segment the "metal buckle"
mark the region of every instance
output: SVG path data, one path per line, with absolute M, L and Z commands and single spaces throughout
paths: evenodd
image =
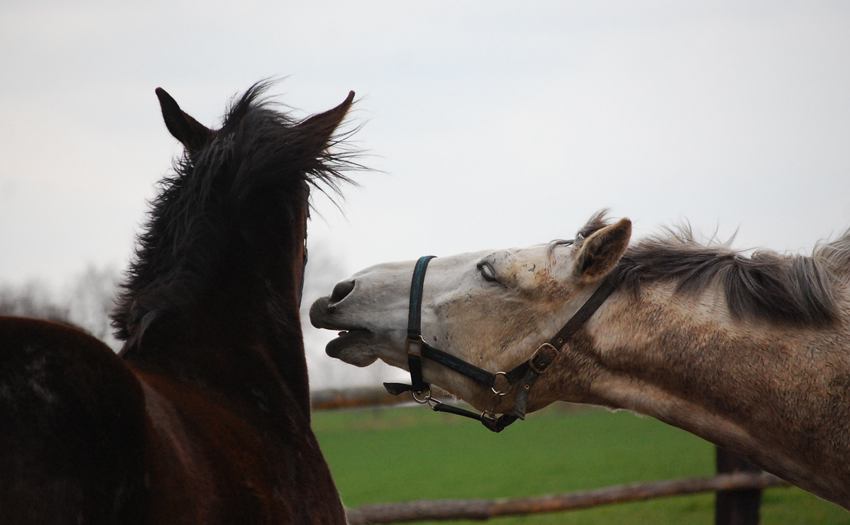
M 507 395 L 510 391 L 512 387 L 510 383 L 507 378 L 507 374 L 503 371 L 499 371 L 494 374 L 494 381 L 491 390 L 496 396 L 501 397 Z M 503 378 L 501 387 L 498 383 L 499 383 L 499 377 Z
M 416 403 L 426 405 L 424 404 L 429 404 L 432 398 L 431 395 L 431 391 L 430 387 L 425 390 L 419 392 L 411 390 L 412 397 Z M 418 396 L 422 396 L 421 398 Z
M 528 362 L 529 368 L 539 375 L 543 373 L 548 364 L 541 368 L 539 368 L 535 363 L 538 353 L 546 347 L 550 348 L 556 357 L 559 352 L 551 343 L 545 342 L 538 347 L 532 355 Z

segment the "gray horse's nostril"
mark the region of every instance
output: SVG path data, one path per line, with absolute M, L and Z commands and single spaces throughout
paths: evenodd
M 354 288 L 355 284 L 355 280 L 351 280 L 347 281 L 343 281 L 337 284 L 334 288 L 331 295 L 330 299 L 330 303 L 337 303 L 343 300 Z

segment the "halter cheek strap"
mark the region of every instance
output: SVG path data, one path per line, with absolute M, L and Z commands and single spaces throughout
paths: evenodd
M 528 396 L 534 383 L 555 360 L 562 349 L 612 293 L 616 288 L 616 283 L 610 277 L 605 279 L 592 295 L 554 336 L 547 342 L 540 345 L 528 359 L 507 372 L 491 373 L 430 345 L 423 339 L 421 332 L 421 308 L 425 275 L 428 264 L 435 256 L 423 256 L 417 260 L 411 282 L 406 348 L 411 384 L 395 383 L 384 383 L 386 390 L 395 396 L 410 391 L 415 401 L 431 406 L 434 411 L 450 413 L 478 420 L 491 431 L 499 432 L 518 419 L 524 419 L 526 413 Z M 468 378 L 489 389 L 498 397 L 506 395 L 513 389 L 517 390 L 512 411 L 498 416 L 488 411 L 479 413 L 442 403 L 431 396 L 430 385 L 424 381 L 422 373 L 422 358 L 427 358 Z
M 424 280 L 428 264 L 436 256 L 423 256 L 418 259 L 415 266 L 411 282 L 407 332 L 406 349 L 408 357 L 408 364 L 412 382 L 411 389 L 413 393 L 423 393 L 431 387 L 424 381 L 422 375 L 422 349 L 426 345 L 421 335 L 421 307 L 424 290 Z

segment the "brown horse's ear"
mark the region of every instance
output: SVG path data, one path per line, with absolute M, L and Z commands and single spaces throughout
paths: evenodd
M 327 111 L 310 117 L 299 123 L 296 127 L 299 133 L 299 143 L 303 146 L 305 153 L 311 156 L 319 156 L 328 146 L 336 129 L 341 123 L 352 104 L 355 95 L 354 91 L 350 91 L 348 95 L 344 101 L 333 109 Z
M 631 234 L 631 220 L 624 218 L 614 224 L 603 227 L 584 240 L 579 247 L 574 267 L 575 276 L 585 283 L 591 283 L 599 280 L 607 275 L 617 264 L 627 249 Z
M 182 110 L 174 99 L 163 88 L 156 88 L 156 94 L 160 103 L 161 109 L 165 124 L 170 133 L 178 140 L 191 152 L 197 151 L 208 141 L 212 134 L 211 130 L 200 123 Z

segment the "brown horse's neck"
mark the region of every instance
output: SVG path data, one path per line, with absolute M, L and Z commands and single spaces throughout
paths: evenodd
M 647 414 L 744 454 L 761 464 L 770 465 L 776 474 L 845 505 L 850 503 L 850 491 L 844 486 L 850 475 L 842 456 L 848 445 L 850 414 L 850 361 L 843 350 L 849 338 L 845 329 L 790 329 L 761 322 L 731 319 L 722 291 L 712 288 L 695 297 L 675 294 L 670 283 L 661 283 L 645 287 L 638 298 L 627 292 L 615 293 L 588 323 L 584 334 L 565 356 L 553 379 L 560 399 L 600 404 Z M 813 473 L 801 465 L 820 465 L 820 472 Z M 810 430 L 813 425 L 825 430 L 815 435 Z
M 168 371 L 170 375 L 225 394 L 228 399 L 239 399 L 263 411 L 291 410 L 292 398 L 309 420 L 309 388 L 299 311 L 304 265 L 304 236 L 306 232 L 306 210 L 297 225 L 291 225 L 292 237 L 281 243 L 285 257 L 272 257 L 265 259 L 263 268 L 253 268 L 251 272 L 233 272 L 192 306 L 195 310 L 172 321 L 168 319 L 160 320 L 145 335 L 140 344 L 125 353 L 126 360 L 148 370 Z M 245 378 L 250 378 L 250 384 L 245 383 Z

